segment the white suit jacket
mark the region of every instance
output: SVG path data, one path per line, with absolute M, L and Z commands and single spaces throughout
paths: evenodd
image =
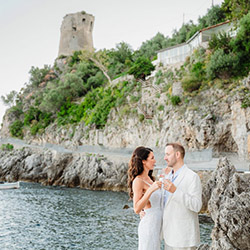
M 163 235 L 165 243 L 170 246 L 175 247 L 188 247 L 195 246 L 199 245 L 200 241 L 200 236 L 198 214 L 201 208 L 202 204 L 202 191 L 201 182 L 199 176 L 185 165 L 184 165 L 182 170 L 176 179 L 174 184 L 177 188 L 175 192 L 170 194 L 164 208 L 163 217 Z

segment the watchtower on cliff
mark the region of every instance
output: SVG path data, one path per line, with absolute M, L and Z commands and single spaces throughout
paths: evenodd
M 63 19 L 63 20 L 60 31 L 61 31 L 59 50 L 58 56 L 63 55 L 68 56 L 73 54 L 73 51 L 78 51 L 83 49 L 92 50 L 93 50 L 93 42 L 92 33 L 94 22 L 94 16 L 83 11 L 77 13 L 71 14 L 67 14 Z

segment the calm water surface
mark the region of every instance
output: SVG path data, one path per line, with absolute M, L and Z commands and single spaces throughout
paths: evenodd
M 93 250 L 100 249 L 121 250 L 137 250 L 137 228 L 139 219 L 132 209 L 122 209 L 126 204 L 132 207 L 132 202 L 128 202 L 128 194 L 120 192 L 92 191 L 74 188 L 52 187 L 44 187 L 39 184 L 21 183 L 19 190 L 0 190 L 0 249 L 14 250 L 17 249 L 37 249 L 41 250 L 46 249 L 82 249 Z M 211 223 L 201 223 L 201 239 L 203 243 L 210 242 Z

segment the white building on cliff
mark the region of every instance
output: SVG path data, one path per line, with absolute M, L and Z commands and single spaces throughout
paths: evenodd
M 208 27 L 196 32 L 187 42 L 170 47 L 160 50 L 157 53 L 157 60 L 152 63 L 157 64 L 161 63 L 165 66 L 166 65 L 174 64 L 184 62 L 187 56 L 189 56 L 192 54 L 193 50 L 201 46 L 202 47 L 207 48 L 208 44 L 208 42 L 211 38 L 213 34 L 218 34 L 223 31 L 230 34 L 231 36 L 235 36 L 236 32 L 233 29 L 233 24 L 228 21 L 221 23 Z

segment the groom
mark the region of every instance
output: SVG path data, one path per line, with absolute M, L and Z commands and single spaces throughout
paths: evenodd
M 202 190 L 199 176 L 185 165 L 184 162 L 185 150 L 182 145 L 175 143 L 168 143 L 165 148 L 165 154 L 164 159 L 167 162 L 168 166 L 171 170 L 168 175 L 168 179 L 164 181 L 163 211 L 163 226 L 162 231 L 165 244 L 165 250 L 191 250 L 196 249 L 200 242 L 200 238 L 198 214 L 202 205 Z

